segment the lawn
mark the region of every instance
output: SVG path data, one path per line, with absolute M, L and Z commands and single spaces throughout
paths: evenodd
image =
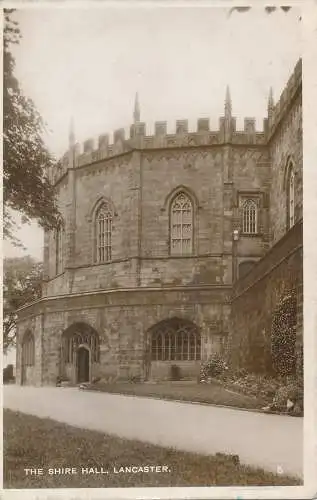
M 52 421 L 4 409 L 4 488 L 85 488 L 179 486 L 246 485 L 297 485 L 302 484 L 299 480 L 266 472 L 262 470 L 240 465 L 237 456 L 216 455 L 207 457 L 192 453 L 187 453 L 130 440 L 122 439 L 93 431 L 84 430 Z M 72 474 L 49 473 L 49 469 L 59 469 L 73 468 Z M 161 470 L 154 472 L 140 471 L 143 466 L 160 466 Z M 43 475 L 27 475 L 24 469 L 42 469 Z M 135 467 L 132 472 L 120 472 L 120 467 L 131 467 Z M 103 467 L 104 474 L 96 474 L 95 469 L 101 471 Z M 88 470 L 92 473 L 82 472 L 82 468 Z
M 208 384 L 203 384 L 187 382 L 144 383 L 132 383 L 118 382 L 113 384 L 101 383 L 97 383 L 89 387 L 89 390 L 95 390 L 103 392 L 118 394 L 133 395 L 147 397 L 153 397 L 162 399 L 188 401 L 236 407 L 236 408 L 259 409 L 265 406 L 266 402 L 262 399 L 247 395 L 233 392 L 220 385 L 214 383 Z

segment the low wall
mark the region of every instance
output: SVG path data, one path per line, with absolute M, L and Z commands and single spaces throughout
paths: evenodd
M 200 370 L 201 361 L 151 361 L 150 377 L 148 377 L 152 380 L 171 380 L 171 366 L 176 365 L 180 370 L 180 378 L 195 379 L 199 376 Z

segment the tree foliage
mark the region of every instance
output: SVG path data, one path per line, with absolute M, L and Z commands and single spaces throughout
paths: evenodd
M 273 366 L 276 372 L 281 375 L 289 375 L 296 372 L 296 336 L 297 314 L 297 303 L 295 290 L 291 290 L 282 298 L 277 307 L 273 316 L 271 338 L 271 349 Z
M 264 9 L 267 14 L 270 14 L 275 11 L 279 9 L 286 13 L 287 12 L 291 9 L 291 6 L 277 6 L 279 7 L 273 6 L 265 6 Z M 235 11 L 240 12 L 246 12 L 250 10 L 252 8 L 249 6 L 241 6 L 239 7 L 235 7 L 231 8 L 229 14 L 230 14 Z
M 280 10 L 286 13 L 293 7 L 289 6 L 266 6 L 265 5 L 264 10 L 266 14 L 270 14 L 273 12 Z M 243 13 L 248 11 L 252 8 L 248 6 L 242 6 L 238 7 L 235 7 L 231 8 L 229 12 L 229 17 L 234 12 Z M 298 20 L 301 21 L 301 15 Z
M 16 331 L 16 323 L 17 317 L 16 310 L 24 305 L 41 297 L 42 270 L 42 263 L 34 260 L 31 256 L 24 256 L 26 257 L 10 258 L 4 259 L 3 272 L 3 343 L 4 353 L 11 346 L 15 345 Z
M 56 206 L 54 190 L 47 177 L 46 169 L 54 165 L 55 161 L 45 145 L 43 138 L 45 127 L 44 123 L 32 100 L 24 96 L 17 79 L 14 75 L 15 61 L 11 51 L 12 46 L 19 43 L 21 35 L 17 22 L 13 20 L 13 9 L 4 9 L 4 31 L 3 38 L 4 42 L 3 59 L 3 177 L 4 215 L 4 237 L 16 243 L 14 232 L 16 225 L 10 209 L 16 210 L 21 213 L 23 222 L 28 222 L 36 219 L 42 228 L 51 229 L 56 226 L 58 211 Z

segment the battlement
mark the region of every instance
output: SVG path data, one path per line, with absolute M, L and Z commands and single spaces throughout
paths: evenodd
M 256 118 L 245 118 L 243 130 L 236 130 L 236 117 L 230 117 L 229 122 L 226 117 L 219 117 L 219 130 L 210 130 L 210 118 L 198 118 L 195 132 L 189 132 L 188 119 L 176 120 L 175 133 L 167 133 L 167 121 L 155 121 L 154 126 L 154 135 L 146 135 L 146 125 L 143 121 L 130 125 L 130 135 L 126 138 L 125 130 L 121 128 L 114 131 L 111 138 L 110 134 L 101 134 L 97 139 L 89 138 L 81 144 L 76 143 L 63 156 L 58 167 L 54 167 L 50 175 L 51 182 L 55 183 L 67 172 L 68 168 L 76 168 L 88 165 L 94 162 L 112 158 L 135 150 L 142 150 L 176 148 L 188 147 L 193 148 L 225 144 L 227 143 L 243 145 L 264 145 L 266 141 L 267 118 L 263 122 L 263 131 L 256 131 Z
M 136 150 L 151 150 L 175 148 L 198 148 L 204 146 L 212 146 L 228 144 L 245 146 L 254 145 L 266 145 L 275 132 L 281 121 L 288 111 L 291 104 L 301 86 L 302 76 L 302 62 L 300 58 L 277 103 L 274 107 L 272 93 L 269 98 L 268 109 L 268 115 L 263 121 L 263 131 L 256 131 L 256 119 L 251 117 L 244 118 L 244 125 L 242 130 L 237 130 L 236 118 L 231 115 L 231 101 L 229 87 L 227 87 L 224 111 L 224 116 L 220 117 L 217 130 L 210 130 L 210 123 L 209 118 L 198 118 L 195 131 L 189 131 L 188 120 L 184 119 L 176 120 L 174 133 L 167 133 L 167 121 L 155 121 L 154 126 L 154 135 L 146 135 L 146 124 L 140 121 L 140 107 L 137 95 L 136 98 L 134 114 L 134 123 L 130 126 L 129 137 L 126 138 L 125 129 L 121 128 L 114 131 L 111 138 L 110 134 L 99 135 L 97 142 L 92 138 L 85 140 L 83 144 L 74 143 L 74 134 L 71 132 L 70 148 L 64 155 L 58 165 L 49 172 L 50 181 L 55 183 L 64 176 L 69 168 L 79 168 L 101 160 L 106 160 Z
M 268 139 L 273 135 L 276 129 L 283 118 L 288 111 L 289 107 L 298 91 L 301 87 L 302 81 L 302 61 L 303 60 L 299 59 L 280 97 L 280 98 L 269 114 L 268 119 L 267 131 Z

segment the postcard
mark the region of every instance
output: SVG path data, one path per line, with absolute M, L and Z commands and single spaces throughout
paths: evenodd
M 316 207 L 314 164 L 315 97 L 311 94 L 317 18 L 317 6 L 307 2 L 282 4 L 217 2 L 154 2 L 8 3 L 3 6 L 3 225 L 4 231 L 3 258 L 3 498 L 31 498 L 313 498 L 316 408 L 314 393 L 316 341 L 312 337 L 314 318 L 314 211 Z

